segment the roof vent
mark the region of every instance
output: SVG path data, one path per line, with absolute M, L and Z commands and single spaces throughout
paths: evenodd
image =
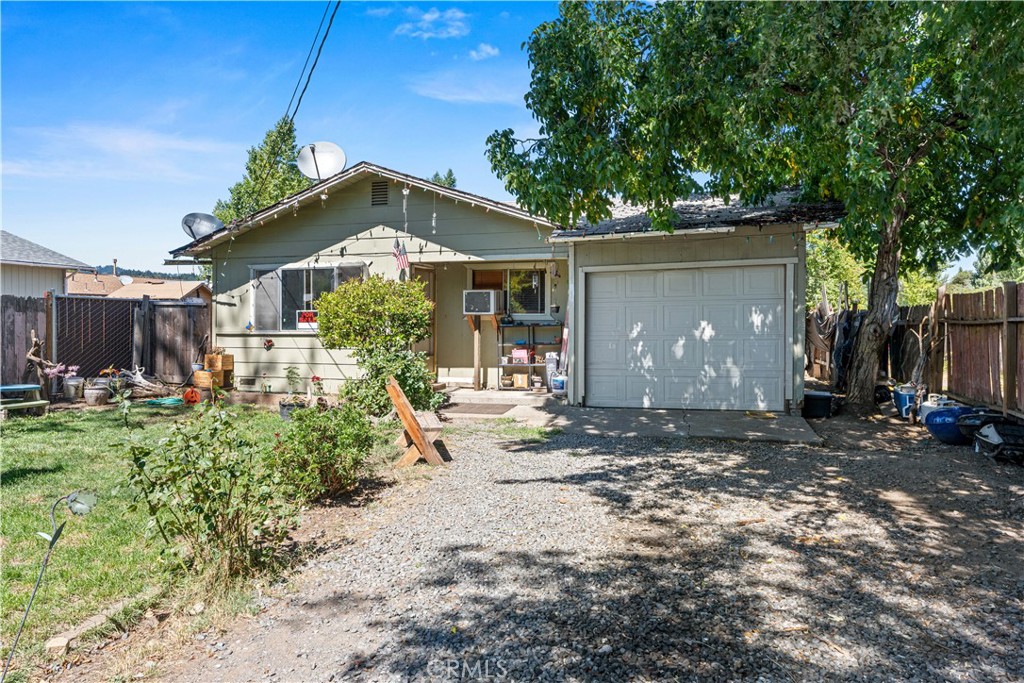
M 389 185 L 387 181 L 373 181 L 371 185 L 371 206 L 387 206 L 389 203 Z

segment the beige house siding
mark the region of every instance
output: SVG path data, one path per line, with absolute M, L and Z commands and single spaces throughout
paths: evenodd
M 392 278 L 399 274 L 391 251 L 396 237 L 405 244 L 411 264 L 435 265 L 437 309 L 437 361 L 440 376 L 470 376 L 472 367 L 471 332 L 461 312 L 461 291 L 467 288 L 468 266 L 495 263 L 546 265 L 552 258 L 553 248 L 544 241 L 550 232 L 525 221 L 416 188 L 411 189 L 403 212 L 401 185 L 389 181 L 390 205 L 370 206 L 371 176 L 332 193 L 325 202 L 283 211 L 277 219 L 212 249 L 214 302 L 213 307 L 214 344 L 235 355 L 235 376 L 241 388 L 258 387 L 266 380 L 274 391 L 285 391 L 284 368 L 295 364 L 305 379 L 314 374 L 324 378 L 327 391 L 335 392 L 339 383 L 358 374 L 347 350 L 325 350 L 313 332 L 247 332 L 246 325 L 254 319 L 250 269 L 255 266 L 329 266 L 364 263 L 370 273 Z M 493 328 L 486 326 L 483 341 L 484 366 L 493 366 L 497 356 Z M 553 295 L 565 311 L 566 247 L 559 247 L 553 254 L 562 260 L 562 278 Z M 264 339 L 272 339 L 275 345 L 269 351 L 264 348 Z M 496 382 L 496 373 L 491 372 L 489 381 Z M 436 211 L 436 232 L 431 222 Z
M 790 394 L 795 408 L 803 399 L 804 335 L 806 271 L 806 254 L 805 235 L 802 225 L 775 225 L 762 228 L 738 228 L 732 233 L 681 234 L 575 242 L 571 258 L 573 285 L 579 295 L 579 285 L 586 269 L 599 269 L 605 266 L 632 266 L 641 271 L 645 265 L 688 264 L 714 266 L 716 262 L 727 264 L 754 263 L 758 260 L 791 261 L 793 265 L 791 281 L 787 282 L 787 290 L 792 300 L 792 365 Z M 579 367 L 576 361 L 583 344 L 583 303 L 577 296 L 571 316 L 573 321 L 571 334 L 569 400 L 577 404 L 580 399 Z
M 65 293 L 65 269 L 9 264 L 2 264 L 0 268 L 0 289 L 3 295 L 40 298 L 51 289 L 60 294 Z

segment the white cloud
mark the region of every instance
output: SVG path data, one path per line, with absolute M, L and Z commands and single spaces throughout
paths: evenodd
M 379 17 L 386 17 L 393 13 L 394 8 L 390 7 L 373 7 L 366 10 L 366 14 L 370 16 Z
M 129 126 L 73 123 L 58 128 L 20 128 L 13 132 L 22 147 L 31 147 L 31 153 L 3 160 L 3 175 L 45 178 L 72 177 L 123 180 L 136 180 L 141 177 L 176 182 L 182 182 L 207 177 L 211 167 L 239 157 L 239 146 L 219 141 L 158 132 L 150 129 Z
M 409 86 L 413 92 L 424 97 L 458 104 L 492 104 L 523 105 L 523 97 L 528 88 L 530 74 L 523 69 L 473 67 L 473 69 L 454 69 L 424 74 L 416 78 Z
M 487 43 L 480 43 L 476 49 L 470 51 L 469 54 L 470 58 L 475 61 L 482 61 L 493 57 L 497 57 L 500 53 L 499 49 L 496 47 Z
M 408 8 L 405 13 L 413 20 L 401 24 L 393 31 L 397 35 L 406 35 L 410 37 L 426 39 L 437 38 L 441 39 L 462 37 L 470 32 L 469 26 L 466 20 L 468 15 L 455 7 L 443 11 L 433 8 L 425 12 L 417 8 Z

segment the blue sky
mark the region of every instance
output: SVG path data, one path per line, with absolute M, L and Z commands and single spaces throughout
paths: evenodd
M 327 2 L 127 3 L 1 3 L 0 36 L 3 229 L 92 264 L 109 264 L 114 257 L 125 267 L 159 269 L 169 250 L 188 241 L 179 223 L 187 212 L 208 211 L 242 175 L 247 151 L 284 114 Z M 460 188 L 501 200 L 509 197 L 483 157 L 486 136 L 495 129 L 510 127 L 527 134 L 537 128 L 522 102 L 530 76 L 522 44 L 537 25 L 558 15 L 555 3 L 523 2 L 437 3 L 343 2 L 296 120 L 298 143 L 331 140 L 344 148 L 350 164 L 363 159 L 422 177 L 452 167 Z

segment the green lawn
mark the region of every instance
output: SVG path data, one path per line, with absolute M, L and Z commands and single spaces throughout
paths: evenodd
M 126 431 L 119 410 L 60 411 L 44 417 L 13 417 L 0 425 L 0 467 L 0 548 L 3 557 L 0 591 L 0 635 L 5 646 L 10 643 L 28 599 L 47 545 L 37 532 L 51 532 L 48 510 L 56 498 L 76 490 L 91 490 L 100 496 L 96 508 L 85 517 L 72 517 L 65 507 L 59 508 L 57 522 L 68 521 L 54 552 L 18 648 L 24 654 L 39 647 L 45 639 L 68 627 L 78 623 L 121 598 L 136 595 L 150 587 L 160 587 L 172 580 L 168 568 L 161 563 L 158 544 L 145 540 L 145 514 L 128 509 L 132 494 L 123 484 L 128 465 L 121 442 Z M 142 432 L 155 440 L 165 435 L 173 421 L 191 413 L 191 408 L 153 408 L 142 406 L 133 409 L 133 422 L 140 424 Z M 235 407 L 250 432 L 270 437 L 283 426 L 276 413 Z

